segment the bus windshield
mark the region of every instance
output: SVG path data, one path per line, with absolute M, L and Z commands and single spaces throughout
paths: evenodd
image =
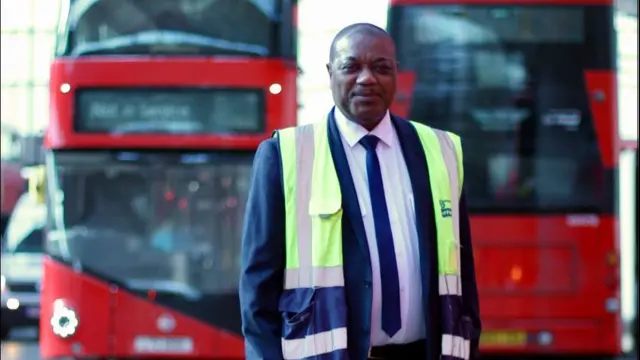
M 609 176 L 603 168 L 586 90 L 584 71 L 591 69 L 613 69 L 612 14 L 605 6 L 498 6 L 421 5 L 396 7 L 391 11 L 390 30 L 397 44 L 398 58 L 402 71 L 413 75 L 413 87 L 408 89 L 411 102 L 408 118 L 460 134 L 465 150 L 465 185 L 468 205 L 473 212 L 501 212 L 505 211 L 544 212 L 583 211 L 598 212 L 610 203 Z
M 241 227 L 252 162 L 252 154 L 228 154 L 142 153 L 138 152 L 96 153 L 58 152 L 47 160 L 50 165 L 49 186 L 51 206 L 50 221 L 52 230 L 48 233 L 46 245 L 48 253 L 81 265 L 107 279 L 121 283 L 133 290 L 162 292 L 194 300 L 201 296 L 226 294 L 236 292 L 239 273 Z
M 278 0 L 73 0 L 67 14 L 63 14 L 67 28 L 58 51 L 59 56 L 77 56 L 97 54 L 106 55 L 133 55 L 142 54 L 181 55 L 221 55 L 272 56 L 278 51 L 277 41 L 280 23 Z

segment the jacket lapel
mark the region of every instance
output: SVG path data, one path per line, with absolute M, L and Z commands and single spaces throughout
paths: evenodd
M 423 298 L 425 310 L 429 308 L 428 300 L 431 295 L 432 275 L 437 273 L 437 264 L 435 238 L 435 224 L 432 193 L 429 178 L 429 172 L 423 148 L 416 130 L 410 122 L 402 118 L 392 115 L 392 121 L 398 135 L 402 151 L 408 170 L 413 192 L 417 231 L 419 239 L 419 246 L 423 292 Z
M 341 188 L 343 201 L 343 209 L 348 218 L 361 249 L 370 265 L 369 249 L 361 213 L 359 203 L 352 176 L 343 146 L 341 136 L 338 129 L 334 115 L 334 108 L 329 112 L 327 124 L 328 128 L 329 145 L 336 169 Z

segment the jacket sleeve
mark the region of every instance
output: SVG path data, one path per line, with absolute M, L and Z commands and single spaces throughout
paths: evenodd
M 276 138 L 262 142 L 255 155 L 253 173 L 246 208 L 242 241 L 242 260 L 239 291 L 243 334 L 245 338 L 246 360 L 268 359 L 273 360 L 282 359 L 281 336 L 282 319 L 278 307 L 279 299 L 282 292 L 285 263 L 285 226 L 284 199 L 281 175 L 281 162 Z
M 479 339 L 481 332 L 481 324 L 478 293 L 475 272 L 474 258 L 471 238 L 470 223 L 466 203 L 466 198 L 463 190 L 460 201 L 459 208 L 460 217 L 461 265 L 463 304 L 463 310 L 466 316 L 470 318 L 472 323 L 470 359 L 479 359 Z

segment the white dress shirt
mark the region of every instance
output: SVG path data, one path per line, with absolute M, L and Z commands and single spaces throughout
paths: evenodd
M 368 242 L 372 268 L 373 282 L 373 296 L 371 320 L 371 346 L 408 343 L 425 338 L 425 329 L 417 230 L 412 187 L 408 171 L 396 132 L 388 112 L 378 126 L 370 132 L 361 126 L 351 121 L 336 107 L 334 113 L 357 194 L 363 222 Z M 358 142 L 369 133 L 381 139 L 376 149 L 380 164 L 386 201 L 388 209 L 398 269 L 402 326 L 400 330 L 390 339 L 381 327 L 382 307 L 380 271 L 378 252 L 366 166 L 366 149 Z

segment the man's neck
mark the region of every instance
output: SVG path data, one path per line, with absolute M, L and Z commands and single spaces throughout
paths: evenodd
M 348 115 L 336 106 L 335 109 L 340 112 L 341 115 L 347 120 L 359 125 L 365 129 L 370 132 L 378 126 L 382 122 L 389 112 L 388 110 L 375 120 L 367 120 L 357 119 L 353 117 Z

